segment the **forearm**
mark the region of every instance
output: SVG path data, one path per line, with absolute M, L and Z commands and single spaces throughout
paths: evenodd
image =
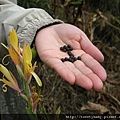
M 9 44 L 9 34 L 12 28 L 14 28 L 16 31 L 18 35 L 19 39 L 19 41 L 21 44 L 22 45 L 25 40 L 27 43 L 31 44 L 35 36 L 37 30 L 41 28 L 50 24 L 58 23 L 62 23 L 62 21 L 54 19 L 46 12 L 42 9 L 37 9 L 33 8 L 29 9 L 25 9 L 21 7 L 6 0 L 0 0 L 0 17 L 3 19 L 0 19 L 0 42 L 6 43 Z M 2 49 L 0 45 L 0 47 L 0 52 Z

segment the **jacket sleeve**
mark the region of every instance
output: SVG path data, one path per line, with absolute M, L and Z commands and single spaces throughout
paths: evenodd
M 33 8 L 27 9 L 25 9 L 13 3 L 8 0 L 0 0 L 0 43 L 7 43 L 9 46 L 9 34 L 12 28 L 14 28 L 16 30 L 19 40 L 19 41 L 22 45 L 24 41 L 25 41 L 30 44 L 31 44 L 35 36 L 37 30 L 45 26 L 56 23 L 62 23 L 62 21 L 60 20 L 54 19 L 46 12 L 42 9 Z M 0 47 L 0 52 L 1 50 L 3 51 L 1 44 Z

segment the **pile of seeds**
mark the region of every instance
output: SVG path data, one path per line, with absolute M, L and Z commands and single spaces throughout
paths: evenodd
M 68 61 L 73 63 L 74 62 L 77 60 L 81 60 L 80 56 L 76 57 L 74 55 L 71 51 L 74 49 L 69 45 L 65 45 L 62 47 L 60 47 L 60 49 L 62 52 L 66 52 L 69 56 L 70 57 L 61 58 L 62 63 L 63 62 Z

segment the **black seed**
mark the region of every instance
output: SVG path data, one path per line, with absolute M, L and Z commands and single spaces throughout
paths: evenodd
M 72 51 L 73 49 L 74 48 L 69 48 L 69 51 Z
M 64 60 L 67 61 L 68 61 L 69 58 L 65 57 Z
M 69 56 L 69 61 L 72 62 L 72 58 L 70 57 Z
M 60 47 L 60 50 L 64 52 L 66 52 L 66 49 L 62 47 Z
M 70 48 L 71 48 L 71 45 L 68 44 L 67 47 Z
M 69 48 L 67 46 L 66 51 L 69 51 Z
M 74 54 L 71 54 L 70 57 L 74 57 Z
M 60 59 L 62 60 L 60 61 L 65 62 L 65 59 L 63 58 Z
M 65 45 L 64 44 L 63 49 L 66 49 L 68 47 Z
M 75 60 L 73 59 L 71 60 L 72 64 Z
M 75 62 L 77 59 L 76 57 L 73 58 Z
M 66 45 L 63 46 L 63 51 L 66 52 L 68 51 L 68 49 Z
M 69 51 L 72 51 L 74 49 L 70 46 L 72 45 L 67 45 L 67 46 L 69 49 Z
M 67 53 L 69 56 L 73 56 L 74 55 L 70 52 L 72 51 L 67 51 Z
M 63 51 L 63 47 L 60 47 L 60 50 Z
M 79 56 L 78 55 L 77 60 L 81 60 L 81 57 Z
M 65 45 L 62 47 L 60 47 L 60 50 L 64 52 L 68 51 L 72 51 L 74 49 L 69 45 Z
M 70 56 L 74 56 L 74 55 L 71 51 L 67 51 L 67 54 Z
M 63 48 L 63 52 L 66 52 L 68 50 L 64 49 Z
M 68 58 L 68 61 L 70 61 L 70 58 Z
M 75 57 L 73 57 L 72 60 L 74 62 L 78 59 Z
M 71 59 L 74 59 L 74 56 L 70 56 Z
M 60 50 L 64 52 L 67 52 L 68 56 L 69 54 L 69 59 L 68 57 L 62 58 L 61 59 L 62 62 L 68 61 L 73 63 L 75 61 L 78 59 L 79 60 L 80 60 L 80 56 L 79 56 L 76 58 L 72 52 L 70 52 L 74 49 L 70 46 L 72 45 L 67 44 L 69 45 L 65 45 L 62 47 L 60 47 Z

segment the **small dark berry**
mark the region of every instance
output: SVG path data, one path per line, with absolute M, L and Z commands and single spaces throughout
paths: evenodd
M 67 53 L 69 56 L 73 56 L 74 55 L 70 52 L 72 51 L 68 51 Z
M 66 52 L 68 50 L 64 49 L 63 48 L 63 52 Z
M 76 57 L 73 58 L 75 62 L 77 59 Z
M 81 60 L 81 57 L 79 56 L 78 55 L 77 60 Z
M 60 50 L 63 50 L 63 47 L 60 47 Z
M 68 61 L 70 61 L 70 58 L 68 58 Z
M 71 54 L 70 57 L 74 57 L 74 54 Z
M 66 51 L 69 51 L 69 48 L 67 46 Z
M 64 62 L 65 62 L 64 58 L 61 58 L 61 61 Z
M 70 56 L 71 59 L 74 59 L 74 56 Z
M 69 48 L 69 51 L 72 51 L 73 49 L 74 48 Z
M 66 52 L 66 49 L 62 47 L 60 47 L 60 49 L 62 52 Z
M 67 45 L 67 46 L 71 52 L 71 50 L 72 50 L 74 49 L 70 46 L 72 45 Z
M 64 45 L 63 48 L 66 49 L 67 47 L 68 46 Z
M 68 60 L 70 62 L 72 62 L 72 58 L 70 56 Z
M 71 59 L 72 64 L 75 60 L 73 59 Z
M 65 57 L 64 60 L 67 61 L 68 61 L 69 58 Z
M 71 45 L 68 44 L 67 47 L 70 48 L 71 48 Z

